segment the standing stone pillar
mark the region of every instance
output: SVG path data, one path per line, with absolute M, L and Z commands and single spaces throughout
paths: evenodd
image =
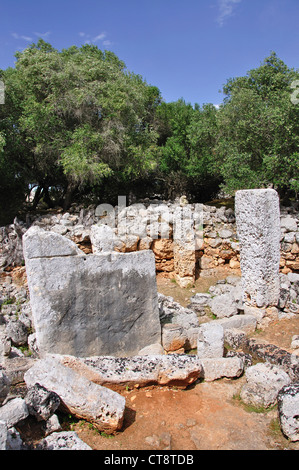
M 276 306 L 278 302 L 280 289 L 279 274 L 280 252 L 280 213 L 279 198 L 277 192 L 272 189 L 237 190 L 235 198 L 235 209 L 237 229 L 240 245 L 240 258 L 242 278 L 242 284 L 245 304 L 256 307 Z
M 180 287 L 187 287 L 193 284 L 195 280 L 196 252 L 195 251 L 195 238 L 193 214 L 190 206 L 176 208 L 174 212 L 174 224 L 173 245 L 174 263 L 175 277 Z

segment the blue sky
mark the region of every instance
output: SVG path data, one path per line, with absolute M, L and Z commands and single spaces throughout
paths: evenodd
M 60 50 L 75 45 L 80 46 L 86 42 L 95 43 L 99 48 L 113 51 L 126 65 L 129 70 L 140 75 L 150 84 L 158 87 L 164 100 L 168 102 L 182 98 L 189 103 L 208 103 L 219 104 L 223 101 L 222 88 L 228 78 L 245 75 L 249 69 L 257 67 L 272 50 L 290 67 L 299 68 L 299 0 L 108 0 L 53 0 L 49 1 L 41 0 L 2 0 L 0 10 L 0 68 L 4 69 L 14 65 L 15 50 L 22 50 L 41 37 Z

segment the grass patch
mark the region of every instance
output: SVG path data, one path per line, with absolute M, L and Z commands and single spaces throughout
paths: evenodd
M 240 393 L 233 395 L 233 400 L 239 404 L 249 413 L 256 413 L 263 414 L 268 413 L 273 410 L 277 408 L 277 404 L 272 405 L 267 407 L 261 405 L 259 406 L 251 404 L 246 404 L 248 403 L 243 402 L 240 396 Z

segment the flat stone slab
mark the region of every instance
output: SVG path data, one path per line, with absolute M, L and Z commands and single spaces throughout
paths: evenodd
M 121 429 L 124 417 L 125 403 L 125 398 L 114 391 L 101 386 L 94 383 L 82 376 L 72 369 L 63 365 L 57 356 L 48 356 L 35 363 L 33 367 L 27 371 L 24 377 L 27 387 L 32 387 L 37 383 L 44 387 L 48 390 L 56 393 L 60 398 L 62 407 L 72 414 L 93 423 L 99 430 L 111 433 L 117 430 Z
M 243 373 L 244 367 L 244 363 L 242 359 L 238 357 L 225 357 L 223 358 L 202 358 L 201 360 L 203 367 L 203 371 L 201 376 L 205 381 L 210 382 L 224 377 L 229 378 L 234 378 L 238 377 Z
M 78 358 L 70 356 L 60 356 L 59 359 L 63 365 L 72 369 L 81 375 L 98 384 L 117 388 L 121 387 L 139 385 L 140 387 L 150 385 L 175 385 L 185 387 L 189 385 L 199 378 L 202 372 L 202 364 L 200 359 L 196 355 L 170 354 L 168 355 L 157 355 L 139 356 L 120 358 L 106 356 L 83 358 Z
M 242 276 L 241 281 L 244 294 L 244 302 L 250 305 L 259 307 L 270 306 L 276 306 L 278 302 L 280 289 L 279 274 L 280 252 L 280 239 L 281 235 L 280 216 L 279 197 L 277 192 L 272 189 L 237 190 L 235 198 L 235 208 L 237 231 L 240 244 L 240 261 Z
M 78 253 L 76 245 L 60 235 L 34 228 L 33 233 L 24 235 L 24 253 L 37 345 L 41 355 L 46 353 L 67 354 L 78 356 L 105 355 L 126 356 L 133 355 L 148 345 L 161 342 L 161 327 L 159 316 L 154 254 L 149 250 L 132 253 L 103 253 L 86 255 L 82 252 Z M 55 251 L 56 243 L 61 243 L 60 248 Z M 44 247 L 49 241 L 49 248 Z
M 255 331 L 257 325 L 257 321 L 256 317 L 252 315 L 240 314 L 238 315 L 233 315 L 232 317 L 215 320 L 218 324 L 222 325 L 222 326 L 224 330 L 234 328 L 239 329 L 247 333 L 249 333 Z

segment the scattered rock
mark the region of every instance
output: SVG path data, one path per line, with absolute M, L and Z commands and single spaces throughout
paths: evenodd
M 0 421 L 4 421 L 8 428 L 14 427 L 18 423 L 26 418 L 29 414 L 27 406 L 25 400 L 21 398 L 14 398 L 3 405 L 0 409 Z
M 246 369 L 245 375 L 248 382 L 243 387 L 241 391 L 240 396 L 244 403 L 256 406 L 262 406 L 266 408 L 276 403 L 278 393 L 281 389 L 281 388 L 290 383 L 290 378 L 283 370 L 273 365 L 266 363 L 259 363 Z
M 49 356 L 35 363 L 33 367 L 26 372 L 24 378 L 28 389 L 37 383 L 49 390 L 55 392 L 59 397 L 64 408 L 73 415 L 91 422 L 100 430 L 109 433 L 113 432 L 121 428 L 123 423 L 125 404 L 125 399 L 117 393 L 94 383 L 69 368 L 64 366 L 58 359 L 53 356 Z
M 299 383 L 293 383 L 284 386 L 279 392 L 277 397 L 278 407 L 278 411 L 280 423 L 281 428 L 286 437 L 293 441 L 299 441 Z
M 39 444 L 38 449 L 41 450 L 55 450 L 53 451 L 62 450 L 72 450 L 79 451 L 92 450 L 92 448 L 82 441 L 78 436 L 76 432 L 72 431 L 63 431 L 61 432 L 55 432 L 43 439 Z
M 54 413 L 60 405 L 60 398 L 55 392 L 47 390 L 46 388 L 42 386 L 37 382 L 35 385 L 29 388 L 25 397 L 25 401 L 28 408 L 29 414 L 35 416 L 38 421 L 44 420 L 48 420 Z
M 222 326 L 215 321 L 215 322 L 206 323 L 201 325 L 198 330 L 197 351 L 198 357 L 203 358 L 212 358 L 223 357 L 224 349 L 224 330 Z

